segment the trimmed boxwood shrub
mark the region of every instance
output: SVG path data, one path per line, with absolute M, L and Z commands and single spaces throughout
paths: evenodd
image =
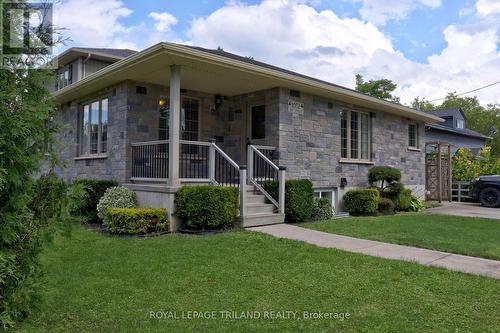
M 394 213 L 396 206 L 392 200 L 388 198 L 381 198 L 378 205 L 378 209 L 381 214 L 386 215 L 390 215 L 394 214 Z
M 314 198 L 313 220 L 327 220 L 332 218 L 333 216 L 332 210 L 332 206 L 330 202 L 327 198 Z
M 384 189 L 384 184 L 389 184 L 395 181 L 400 181 L 401 177 L 401 173 L 398 169 L 388 166 L 375 166 L 370 168 L 368 172 L 368 178 L 371 185 L 372 185 L 376 182 L 380 181 L 381 183 L 380 189 Z
M 137 202 L 135 193 L 131 190 L 123 186 L 118 186 L 114 187 L 108 188 L 100 200 L 97 206 L 97 210 L 99 218 L 104 219 L 108 208 L 133 208 L 137 207 Z
M 380 199 L 379 191 L 375 189 L 367 189 L 359 189 L 348 191 L 343 197 L 345 209 L 352 215 L 372 215 L 377 212 L 378 206 Z
M 176 216 L 180 219 L 185 227 L 195 230 L 214 230 L 226 228 L 233 226 L 238 216 L 239 200 L 238 188 L 234 188 L 210 185 L 202 186 L 183 186 L 175 195 Z
M 314 194 L 312 182 L 307 179 L 302 179 L 298 180 L 287 180 L 285 184 L 285 220 L 289 223 L 294 223 L 303 222 L 311 219 L 314 209 Z M 264 189 L 276 200 L 278 200 L 279 183 L 276 181 L 270 181 L 265 183 L 264 184 Z
M 75 179 L 71 185 L 69 199 L 70 199 L 69 206 L 70 214 L 73 216 L 77 216 L 82 217 L 85 222 L 90 223 L 96 223 L 100 222 L 97 212 L 97 204 L 108 188 L 118 186 L 117 182 L 110 180 L 84 179 Z
M 105 217 L 105 222 L 110 232 L 114 234 L 145 234 L 157 232 L 169 231 L 169 219 L 165 209 L 159 208 L 108 208 Z

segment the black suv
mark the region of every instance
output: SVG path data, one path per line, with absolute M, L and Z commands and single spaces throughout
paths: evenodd
M 483 206 L 493 208 L 500 207 L 500 175 L 496 175 L 494 176 L 483 176 L 476 178 L 471 182 L 470 197 L 476 201 L 480 201 Z

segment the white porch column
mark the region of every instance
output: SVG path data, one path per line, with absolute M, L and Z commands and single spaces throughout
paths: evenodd
M 169 156 L 168 169 L 169 173 L 168 178 L 168 187 L 175 188 L 180 186 L 179 175 L 179 161 L 180 139 L 180 123 L 181 101 L 180 93 L 181 75 L 181 67 L 178 65 L 172 65 L 170 68 L 170 101 L 169 124 Z

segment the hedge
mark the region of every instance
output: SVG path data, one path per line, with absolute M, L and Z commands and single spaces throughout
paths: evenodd
M 165 209 L 159 208 L 108 208 L 105 217 L 105 222 L 110 232 L 114 234 L 146 234 L 156 232 L 163 232 L 169 230 L 169 221 L 167 213 Z
M 97 204 L 108 188 L 118 186 L 117 182 L 110 180 L 84 179 L 75 179 L 71 185 L 70 194 L 70 214 L 73 216 L 79 216 L 84 218 L 85 222 L 92 223 L 98 223 L 100 220 L 97 214 Z
M 195 230 L 212 230 L 221 229 L 233 226 L 236 221 L 238 216 L 239 200 L 239 194 L 237 188 L 226 187 L 210 185 L 202 186 L 184 186 L 175 194 L 175 203 L 176 209 L 175 214 L 181 221 L 184 227 Z
M 343 197 L 345 209 L 352 215 L 372 215 L 377 212 L 378 206 L 380 199 L 379 191 L 375 189 L 370 188 L 368 189 L 359 189 L 348 191 Z
M 291 223 L 303 222 L 311 219 L 314 211 L 314 194 L 312 182 L 307 179 L 302 179 L 298 180 L 287 180 L 285 183 L 285 208 L 286 222 Z M 279 192 L 279 183 L 276 181 L 271 181 L 264 183 L 264 189 L 276 200 L 278 200 Z

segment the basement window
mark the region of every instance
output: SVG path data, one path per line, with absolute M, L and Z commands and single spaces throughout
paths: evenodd
M 332 213 L 335 214 L 337 192 L 337 188 L 319 188 L 314 190 L 314 197 L 319 198 L 326 198 L 330 203 L 332 207 Z

